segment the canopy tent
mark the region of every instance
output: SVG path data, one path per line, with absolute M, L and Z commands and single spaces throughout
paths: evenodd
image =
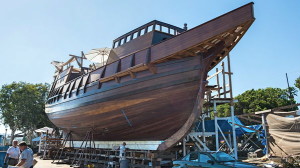
M 261 129 L 261 125 L 257 125 L 245 126 L 235 115 L 234 119 L 235 125 L 236 136 L 241 136 L 245 134 L 253 133 L 258 131 Z M 232 132 L 232 121 L 230 117 L 226 117 L 228 118 L 218 118 L 218 120 L 217 122 L 223 133 L 224 132 Z M 205 132 L 215 132 L 215 121 L 213 120 L 205 120 L 205 124 L 204 122 L 205 128 Z M 201 132 L 203 131 L 202 124 L 201 122 L 197 122 L 195 126 L 196 126 L 195 131 L 197 132 Z

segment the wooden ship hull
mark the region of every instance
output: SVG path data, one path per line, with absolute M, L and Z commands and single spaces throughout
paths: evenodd
M 201 112 L 207 77 L 207 73 L 230 52 L 255 20 L 253 14 L 253 3 L 250 3 L 194 28 L 189 30 L 180 29 L 174 26 L 157 21 L 153 21 L 122 36 L 115 40 L 112 51 L 117 58 L 98 68 L 74 73 L 71 66 L 64 70 L 60 69 L 52 85 L 46 107 L 46 112 L 50 120 L 58 127 L 67 132 L 72 131 L 74 140 L 82 140 L 88 130 L 94 129 L 94 140 L 105 141 L 162 141 L 157 150 L 165 150 L 174 145 L 186 135 Z M 162 33 L 162 27 L 166 27 L 168 32 Z M 73 58 L 80 64 L 78 57 Z M 139 34 L 134 40 L 135 32 Z M 170 30 L 174 30 L 173 35 L 170 34 Z M 155 31 L 155 26 L 161 28 Z M 143 29 L 144 35 L 140 34 Z M 147 30 L 151 26 L 152 30 Z

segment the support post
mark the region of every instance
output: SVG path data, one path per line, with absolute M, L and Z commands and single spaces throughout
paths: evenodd
M 218 93 L 217 97 L 220 98 L 220 84 L 219 77 L 218 68 L 216 68 L 216 73 L 218 73 L 216 76 L 216 80 L 218 89 Z
M 234 103 L 232 89 L 232 81 L 231 77 L 232 73 L 231 72 L 230 60 L 230 56 L 228 53 L 227 58 L 228 70 L 229 84 L 230 96 L 231 100 L 230 104 L 231 114 L 232 126 L 233 142 L 234 155 L 235 159 L 238 159 L 237 152 L 237 148 L 236 133 L 235 128 L 234 111 Z
M 183 147 L 183 156 L 186 156 L 186 140 L 187 139 L 183 138 L 183 143 L 182 141 Z
M 204 113 L 202 116 L 202 139 L 204 144 L 206 144 L 206 139 L 205 135 L 204 135 L 206 131 L 205 128 L 205 119 L 206 115 Z
M 223 94 L 224 98 L 226 98 L 227 88 L 226 90 L 226 85 L 225 72 L 225 66 L 223 61 L 221 65 L 222 66 L 222 70 L 223 82 L 223 92 L 224 90 Z
M 233 145 L 234 155 L 235 159 L 238 159 L 237 153 L 237 149 L 236 134 L 235 127 L 234 112 L 234 107 L 232 102 L 231 107 L 231 113 L 232 127 L 233 141 Z
M 228 136 L 230 147 L 233 148 L 232 139 L 232 135 L 230 130 Z
M 265 147 L 266 149 L 266 154 L 268 157 L 269 151 L 269 149 L 267 135 L 267 131 L 265 118 L 265 114 L 263 112 L 262 117 L 262 124 L 264 131 L 266 143 Z
M 216 106 L 216 102 L 214 99 L 213 104 L 214 117 L 215 129 L 215 133 L 216 147 L 216 151 L 220 150 L 219 149 L 219 144 L 218 131 L 217 114 Z

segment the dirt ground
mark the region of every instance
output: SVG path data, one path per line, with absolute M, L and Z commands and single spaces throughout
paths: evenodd
M 33 167 L 36 168 L 70 168 L 70 165 L 64 164 L 54 164 L 50 163 L 53 161 L 51 160 L 42 160 L 38 158 L 40 157 L 36 157 L 34 158 L 38 161 L 37 164 Z

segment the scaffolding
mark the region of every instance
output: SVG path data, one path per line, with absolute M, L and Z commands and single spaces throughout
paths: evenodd
M 198 120 L 202 125 L 202 131 L 200 132 L 193 130 L 184 138 L 182 143 L 183 149 L 183 155 L 185 156 L 187 153 L 186 144 L 191 141 L 194 143 L 198 150 L 203 151 L 219 151 L 224 145 L 220 146 L 219 137 L 224 139 L 226 145 L 229 149 L 229 153 L 236 159 L 238 159 L 237 152 L 237 147 L 235 127 L 234 116 L 234 103 L 237 101 L 233 99 L 232 88 L 232 80 L 231 78 L 233 74 L 231 71 L 230 62 L 230 58 L 229 53 L 224 60 L 226 59 L 228 63 L 222 62 L 218 65 L 217 65 L 215 69 L 215 74 L 212 70 L 208 73 L 214 73 L 207 77 L 208 84 L 210 85 L 206 85 L 206 88 L 202 113 Z M 230 105 L 230 116 L 232 123 L 232 130 L 230 134 L 223 132 L 218 124 L 218 120 L 224 120 L 224 118 L 218 117 L 217 106 L 221 104 L 224 104 L 227 103 Z M 213 115 L 214 117 L 215 132 L 207 132 L 205 129 L 205 125 L 204 123 L 206 118 L 212 117 Z M 206 139 L 208 137 L 212 137 L 215 136 L 215 150 L 208 147 Z M 228 134 L 227 138 L 225 134 Z

